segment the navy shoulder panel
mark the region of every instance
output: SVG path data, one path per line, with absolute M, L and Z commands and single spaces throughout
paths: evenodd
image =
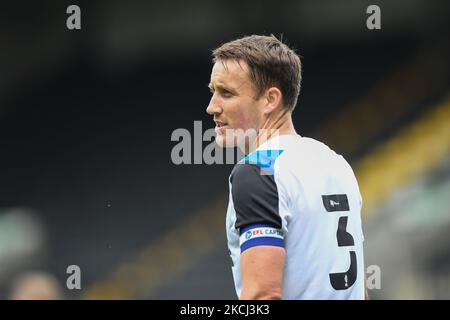
M 276 183 L 274 179 L 274 175 L 267 174 L 263 174 L 260 165 L 248 163 L 238 163 L 233 170 L 230 178 L 233 203 L 236 214 L 236 219 L 235 228 L 238 229 L 254 224 L 263 224 L 272 226 L 279 229 L 282 227 L 282 223 L 278 207 L 279 197 Z

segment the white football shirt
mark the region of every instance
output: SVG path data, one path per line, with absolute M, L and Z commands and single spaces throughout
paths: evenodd
M 228 244 L 233 265 L 232 269 L 237 295 L 240 296 L 242 287 L 240 268 L 240 256 L 242 252 L 254 246 L 267 245 L 284 247 L 286 254 L 283 282 L 283 299 L 365 299 L 364 281 L 363 236 L 360 211 L 361 213 L 362 200 L 354 173 L 347 161 L 324 144 L 313 139 L 294 135 L 280 135 L 265 142 L 256 150 L 236 164 L 229 178 L 230 194 L 226 221 Z

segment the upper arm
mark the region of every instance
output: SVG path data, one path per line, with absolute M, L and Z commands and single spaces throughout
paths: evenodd
M 277 185 L 273 175 L 262 175 L 258 166 L 249 164 L 243 164 L 238 166 L 232 177 L 232 192 L 233 202 L 236 213 L 235 229 L 239 230 L 241 253 L 240 266 L 242 281 L 241 299 L 264 299 L 281 298 L 283 274 L 285 258 L 284 240 L 285 232 L 283 228 L 284 221 L 279 212 L 279 198 Z
M 282 285 L 285 256 L 285 252 L 284 248 L 272 246 L 256 246 L 244 251 L 241 255 L 241 272 L 243 289 L 241 293 L 240 299 L 282 299 Z

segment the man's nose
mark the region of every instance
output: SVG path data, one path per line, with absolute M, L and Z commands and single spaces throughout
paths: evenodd
M 215 99 L 211 99 L 209 104 L 206 110 L 207 113 L 211 115 L 217 114 L 222 112 L 222 108 L 213 100 Z

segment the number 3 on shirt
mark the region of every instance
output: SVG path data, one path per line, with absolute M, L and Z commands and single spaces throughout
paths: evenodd
M 350 259 L 350 266 L 347 271 L 338 273 L 330 273 L 329 276 L 332 287 L 336 290 L 345 290 L 351 287 L 355 283 L 357 276 L 357 259 L 355 250 L 349 251 Z M 334 195 L 322 195 L 322 201 L 327 212 L 336 212 L 349 211 L 349 207 L 347 195 L 343 194 L 336 194 Z M 348 215 L 339 217 L 336 235 L 337 239 L 337 243 L 339 247 L 354 246 L 354 241 L 353 237 L 347 230 Z

